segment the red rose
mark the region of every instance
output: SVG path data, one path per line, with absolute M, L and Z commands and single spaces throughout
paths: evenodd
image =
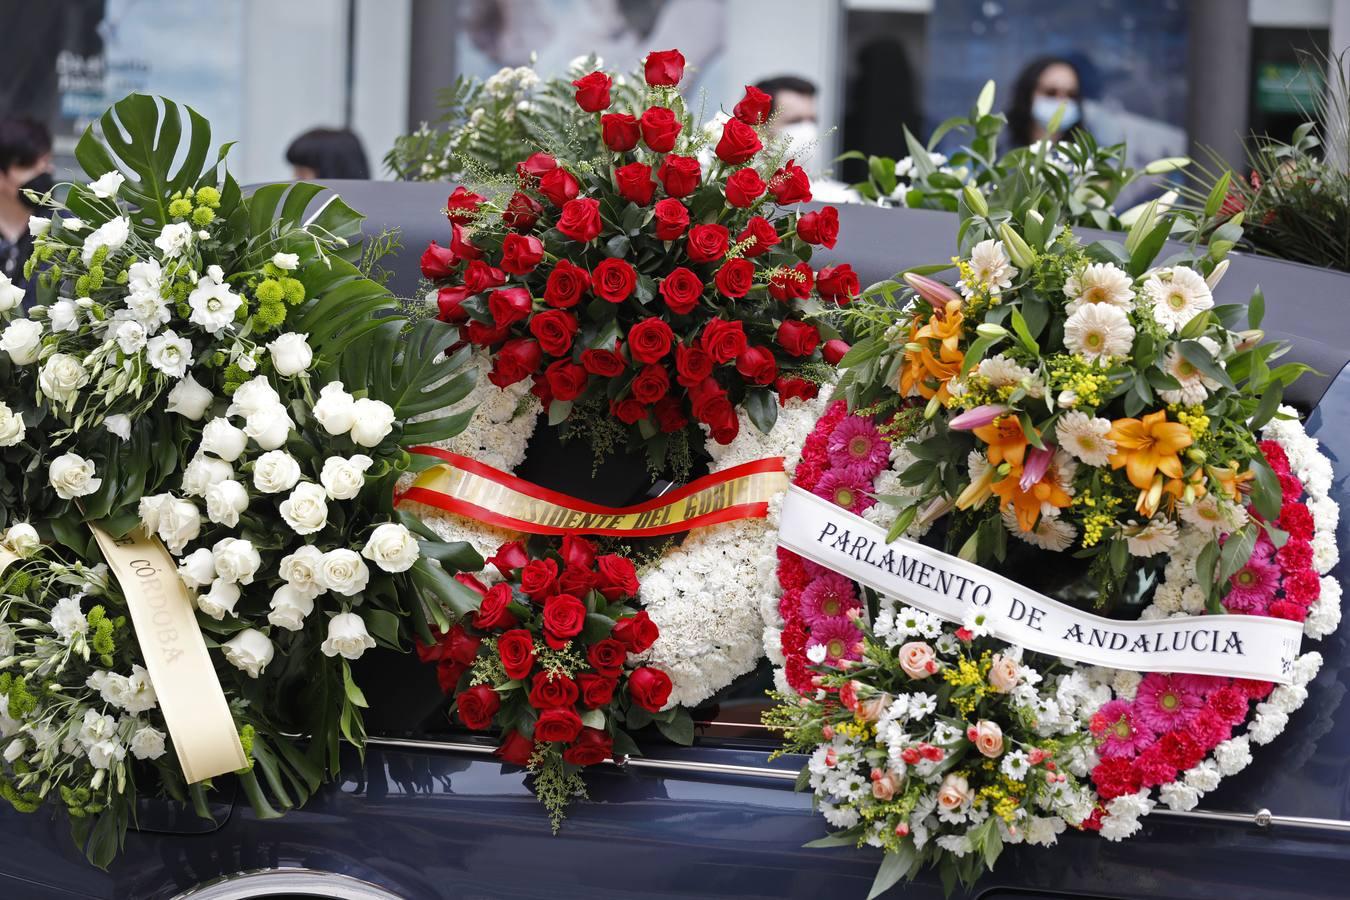
M 590 274 L 583 268 L 577 266 L 565 259 L 560 259 L 550 273 L 546 283 L 543 298 L 548 305 L 559 308 L 568 308 L 576 305 L 590 286 Z
M 634 616 L 621 619 L 616 622 L 612 631 L 613 638 L 623 643 L 630 653 L 642 653 L 652 646 L 659 636 L 659 630 L 646 611 L 642 610 Z
M 503 740 L 500 746 L 494 751 L 494 755 L 504 762 L 519 766 L 526 766 L 534 751 L 534 741 L 519 732 L 512 730 Z
M 665 157 L 658 174 L 666 193 L 671 197 L 680 198 L 692 193 L 698 186 L 701 178 L 701 169 L 698 159 L 691 157 L 671 154 Z
M 442 642 L 446 648 L 445 653 L 448 658 L 457 663 L 464 666 L 470 665 L 475 661 L 482 638 L 471 634 L 461 625 L 456 624 L 442 637 Z
M 438 684 L 443 694 L 453 694 L 456 689 L 461 678 L 469 667 L 461 666 L 448 660 L 443 660 L 437 664 L 436 669 Z
M 565 311 L 556 309 L 542 312 L 534 316 L 529 323 L 529 329 L 538 340 L 544 351 L 554 357 L 561 357 L 569 352 L 574 336 L 578 329 L 578 324 L 574 316 Z
M 673 686 L 668 674 L 658 669 L 644 666 L 631 673 L 628 680 L 629 693 L 633 701 L 643 708 L 653 712 L 659 712 L 668 701 Z
M 722 135 L 715 149 L 716 156 L 728 165 L 739 165 L 746 162 L 762 149 L 763 144 L 755 130 L 737 118 L 733 118 L 724 123 Z
M 461 225 L 470 225 L 473 221 L 475 212 L 486 198 L 463 187 L 463 185 L 455 188 L 447 201 L 447 217 L 450 222 Z
M 677 382 L 686 387 L 692 387 L 702 383 L 712 372 L 714 365 L 711 357 L 702 349 L 698 347 L 679 345 L 676 349 L 676 356 Z
M 614 690 L 617 686 L 617 678 L 605 676 L 593 673 L 581 673 L 577 678 L 580 690 L 582 704 L 587 708 L 597 708 L 609 705 L 612 701 Z
M 481 601 L 479 609 L 474 613 L 472 620 L 474 626 L 482 630 L 514 628 L 518 623 L 517 617 L 509 611 L 509 604 L 514 600 L 510 586 L 504 583 L 498 583 L 488 590 Z
M 461 327 L 461 335 L 467 340 L 475 345 L 486 346 L 498 343 L 506 338 L 510 330 L 509 326 L 498 326 L 476 321 L 470 321 L 467 325 Z
M 746 349 L 746 341 L 742 322 L 715 318 L 706 324 L 700 337 L 700 345 L 711 357 L 715 363 L 722 364 L 733 360 Z
M 653 316 L 635 324 L 630 330 L 628 337 L 629 352 L 635 362 L 655 363 L 669 353 L 672 345 L 673 333 L 669 325 L 659 318 Z
M 682 77 L 685 65 L 685 58 L 678 49 L 661 51 L 651 51 L 644 60 L 644 75 L 647 83 L 651 86 L 673 86 L 678 84 Z
M 586 243 L 598 237 L 602 229 L 602 223 L 598 201 L 592 198 L 578 198 L 569 201 L 564 205 L 556 227 L 560 233 L 581 243 Z
M 603 72 L 595 71 L 571 83 L 576 88 L 575 99 L 578 106 L 584 111 L 590 113 L 599 112 L 609 107 L 611 103 L 610 89 L 612 82 L 610 77 Z
M 595 585 L 597 577 L 591 569 L 574 566 L 567 566 L 560 577 L 559 582 L 559 591 L 583 598 Z
M 780 301 L 786 302 L 792 299 L 805 299 L 809 297 L 814 284 L 814 274 L 807 263 L 803 262 L 788 270 L 780 269 L 771 276 L 769 286 L 770 295 Z
M 781 323 L 776 336 L 777 343 L 783 347 L 786 352 L 793 356 L 800 357 L 811 355 L 819 345 L 820 337 L 819 331 L 816 326 L 801 321 L 788 319 Z
M 616 169 L 614 173 L 619 194 L 624 198 L 640 206 L 645 206 L 650 203 L 655 193 L 656 185 L 651 176 L 651 167 L 643 163 L 634 162 Z
M 784 166 L 776 171 L 769 181 L 768 187 L 780 205 L 787 205 L 800 202 L 807 202 L 811 200 L 810 181 L 805 171 L 790 159 Z
M 509 326 L 528 317 L 532 308 L 532 301 L 529 293 L 525 288 L 513 287 L 495 290 L 489 295 L 488 308 L 494 322 L 499 327 Z
M 635 149 L 640 139 L 640 129 L 638 120 L 630 114 L 611 113 L 603 115 L 601 121 L 603 142 L 612 152 L 625 152 Z
M 534 640 L 530 632 L 521 627 L 504 632 L 498 640 L 497 650 L 505 672 L 513 680 L 522 680 L 528 676 L 534 664 L 535 657 Z
M 502 286 L 506 283 L 505 273 L 500 269 L 492 266 L 481 260 L 474 260 L 468 263 L 464 272 L 464 279 L 465 287 L 469 294 L 476 295 L 488 290 Z
M 605 730 L 589 727 L 584 727 L 574 743 L 563 752 L 563 758 L 565 762 L 580 766 L 595 765 L 613 756 L 613 739 Z
M 605 597 L 612 602 L 620 598 L 636 596 L 639 586 L 634 565 L 628 558 L 612 554 L 598 556 L 596 565 L 599 576 L 598 588 Z
M 555 591 L 558 572 L 558 563 L 551 559 L 536 559 L 528 562 L 521 571 L 521 589 L 533 600 L 538 602 Z
M 657 364 L 648 364 L 641 369 L 631 385 L 631 391 L 634 398 L 643 404 L 650 405 L 655 403 L 664 397 L 669 389 L 669 377 L 664 367 Z
M 538 178 L 551 171 L 557 169 L 557 161 L 547 153 L 535 152 L 522 162 L 518 163 L 516 167 L 518 176 L 523 180 Z
M 504 577 L 509 577 L 512 572 L 522 567 L 529 561 L 522 541 L 516 540 L 501 544 L 495 554 L 487 559 L 487 563 L 495 566 Z
M 647 410 L 639 400 L 630 397 L 619 401 L 610 400 L 610 414 L 625 424 L 633 424 L 646 418 L 648 414 Z
M 530 393 L 538 398 L 542 406 L 546 408 L 552 403 L 555 398 L 548 380 L 546 369 L 545 373 L 537 373 L 532 376 L 532 381 Z
M 568 171 L 559 167 L 547 172 L 540 177 L 539 184 L 539 190 L 555 207 L 561 207 L 568 201 L 577 197 L 580 189 L 579 181 Z
M 746 257 L 754 257 L 766 252 L 774 246 L 779 243 L 780 239 L 774 226 L 767 220 L 760 216 L 754 216 L 749 221 L 746 228 L 738 235 L 737 242 Z
M 690 260 L 697 263 L 719 261 L 726 255 L 729 239 L 729 233 L 725 227 L 717 224 L 699 224 L 690 228 L 686 244 Z
M 817 212 L 813 211 L 799 217 L 796 226 L 797 235 L 806 243 L 832 248 L 836 245 L 839 229 L 838 210 L 832 206 L 827 206 Z
M 462 286 L 447 286 L 439 289 L 437 293 L 438 317 L 441 321 L 452 323 L 461 323 L 466 321 L 468 314 L 462 307 L 462 302 L 468 297 L 468 290 Z
M 731 206 L 739 208 L 747 208 L 753 205 L 757 199 L 765 193 L 767 186 L 754 168 L 743 168 L 735 172 L 727 179 L 725 191 L 727 201 Z
M 546 642 L 554 649 L 560 649 L 582 631 L 587 613 L 586 605 L 574 596 L 566 594 L 556 594 L 545 599 L 542 616 Z
M 718 291 L 727 298 L 738 299 L 744 297 L 753 286 L 754 264 L 743 258 L 736 258 L 726 262 L 717 272 L 715 276 L 715 281 Z
M 659 107 L 649 107 L 640 117 L 640 126 L 644 142 L 654 151 L 664 153 L 671 151 L 683 126 L 669 108 Z
M 679 200 L 669 198 L 658 201 L 654 208 L 655 233 L 658 240 L 669 241 L 677 239 L 684 233 L 690 222 L 689 211 Z
M 469 573 L 458 573 L 454 576 L 454 580 L 464 585 L 474 591 L 481 596 L 487 595 L 487 587 L 476 577 Z
M 621 642 L 612 638 L 605 638 L 592 645 L 587 652 L 587 659 L 591 666 L 602 675 L 609 677 L 616 677 L 621 674 L 627 655 L 627 650 Z
M 605 258 L 592 270 L 592 290 L 595 295 L 611 303 L 621 303 L 631 295 L 636 286 L 637 278 L 636 272 L 632 266 L 624 260 L 616 258 Z
M 736 369 L 744 377 L 755 384 L 766 385 L 774 381 L 777 375 L 777 365 L 771 351 L 764 347 L 749 347 L 736 358 Z
M 454 267 L 458 261 L 452 249 L 440 247 L 436 242 L 432 240 L 420 258 L 420 265 L 423 276 L 432 280 L 445 278 L 451 275 Z
M 572 742 L 582 729 L 582 721 L 574 710 L 556 708 L 543 711 L 535 724 L 534 735 L 536 741 L 545 742 Z
M 677 314 L 688 314 L 697 306 L 705 287 L 696 274 L 686 267 L 677 267 L 661 280 L 658 290 L 670 309 Z
M 708 425 L 714 440 L 721 445 L 729 444 L 739 432 L 739 420 L 736 414 L 735 408 L 727 398 L 725 391 L 718 391 L 702 396 L 695 408 L 696 417 Z
M 627 367 L 626 363 L 622 356 L 617 352 L 618 342 L 616 342 L 616 350 L 590 349 L 583 351 L 581 358 L 582 365 L 589 373 L 603 377 L 613 378 L 623 373 Z
M 819 385 L 804 379 L 792 377 L 779 377 L 774 384 L 774 388 L 778 394 L 780 406 L 786 406 L 787 400 L 798 399 L 808 400 L 813 399 L 818 395 Z
M 859 278 L 848 263 L 835 266 L 828 266 L 819 270 L 816 277 L 816 288 L 822 299 L 841 305 L 846 305 L 860 293 Z
M 733 109 L 734 117 L 747 125 L 760 125 L 766 123 L 772 111 L 772 96 L 752 85 L 746 85 L 744 98 L 738 102 Z
M 456 697 L 456 709 L 461 722 L 467 727 L 473 730 L 486 730 L 491 726 L 493 718 L 501 706 L 500 698 L 495 688 L 484 683 L 470 688 Z
M 502 246 L 501 268 L 506 272 L 518 275 L 529 274 L 543 258 L 543 244 L 537 237 L 512 232 L 505 236 Z
M 851 348 L 848 343 L 840 339 L 833 339 L 825 342 L 821 349 L 824 358 L 830 365 L 837 365 Z
M 559 553 L 563 560 L 565 568 L 589 568 L 593 566 L 596 555 L 596 548 L 592 542 L 584 538 L 571 534 L 564 536 Z
M 493 368 L 489 375 L 489 379 L 493 384 L 503 388 L 520 381 L 534 373 L 542 361 L 542 351 L 537 341 L 523 338 L 509 341 L 502 346 L 495 359 Z
M 683 411 L 682 404 L 674 397 L 666 396 L 653 407 L 653 411 L 659 430 L 663 433 L 671 433 L 679 431 L 688 425 L 688 420 Z
M 566 359 L 559 359 L 545 369 L 545 377 L 552 396 L 559 401 L 573 401 L 585 391 L 589 377 L 585 368 Z
M 483 251 L 464 238 L 461 226 L 456 223 L 452 223 L 452 237 L 450 247 L 452 251 L 458 258 L 472 260 L 480 259 L 483 255 Z
M 569 677 L 560 673 L 556 674 L 541 672 L 533 676 L 528 701 L 530 705 L 538 709 L 570 707 L 575 704 L 580 694 L 577 684 Z
M 526 232 L 533 228 L 544 211 L 538 202 L 528 195 L 518 191 L 510 198 L 503 213 L 503 222 L 508 228 L 521 232 Z

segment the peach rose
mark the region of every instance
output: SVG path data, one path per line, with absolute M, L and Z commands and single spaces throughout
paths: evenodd
M 966 778 L 953 773 L 946 776 L 940 786 L 937 796 L 938 805 L 943 809 L 949 811 L 955 811 L 960 809 L 972 800 L 973 796 Z
M 988 679 L 993 690 L 999 693 L 1010 693 L 1016 686 L 1019 678 L 1020 668 L 1016 661 L 1002 654 L 995 654 L 992 658 Z
M 1001 728 L 997 723 L 987 720 L 980 720 L 973 729 L 974 734 L 972 741 L 980 753 L 988 758 L 995 758 L 1002 754 L 1004 747 L 1004 738 Z
M 875 799 L 882 801 L 890 801 L 903 784 L 904 776 L 898 775 L 889 769 L 873 769 L 871 773 L 872 787 L 872 793 Z
M 900 648 L 900 664 L 903 671 L 911 678 L 917 680 L 926 678 L 936 672 L 937 666 L 934 649 L 928 644 L 921 641 L 914 641 L 903 644 Z
M 865 701 L 860 701 L 854 714 L 864 722 L 873 723 L 879 720 L 893 699 L 888 693 L 881 693 Z

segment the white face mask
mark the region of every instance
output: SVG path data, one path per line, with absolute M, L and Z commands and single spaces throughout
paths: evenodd
M 783 127 L 780 133 L 789 139 L 791 149 L 795 152 L 802 152 L 813 148 L 819 137 L 819 127 L 815 121 L 798 121 Z
M 1043 128 L 1048 130 L 1051 122 L 1062 105 L 1065 109 L 1058 123 L 1058 130 L 1062 132 L 1067 131 L 1079 122 L 1080 112 L 1078 101 L 1070 99 L 1066 100 L 1040 95 L 1034 97 L 1031 111 L 1033 119 Z

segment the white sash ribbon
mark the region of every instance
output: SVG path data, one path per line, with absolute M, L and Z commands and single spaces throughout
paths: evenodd
M 797 554 L 890 597 L 950 621 L 959 623 L 972 604 L 986 611 L 992 636 L 1035 652 L 1117 669 L 1229 676 L 1288 684 L 1303 632 L 1302 623 L 1270 617 L 1227 614 L 1177 617 L 1157 620 L 1120 621 L 1094 615 L 1037 593 L 974 563 L 903 538 L 886 544 L 886 530 L 794 485 L 784 497 L 778 544 Z

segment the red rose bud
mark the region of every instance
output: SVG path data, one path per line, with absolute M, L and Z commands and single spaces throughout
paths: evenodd
M 521 589 L 533 600 L 537 602 L 554 593 L 558 574 L 558 563 L 551 559 L 536 559 L 529 561 L 521 570 Z
M 587 652 L 587 660 L 596 671 L 607 677 L 616 677 L 620 675 L 627 656 L 627 650 L 621 642 L 612 638 L 605 638 L 591 645 Z
M 467 313 L 462 307 L 462 302 L 469 296 L 466 288 L 462 286 L 447 286 L 439 289 L 437 293 L 438 317 L 441 321 L 458 324 L 467 320 Z
M 659 429 L 663 433 L 673 433 L 681 430 L 688 425 L 688 420 L 683 411 L 682 404 L 675 397 L 667 396 L 655 404 L 652 411 Z
M 816 278 L 816 288 L 822 299 L 843 306 L 851 302 L 860 292 L 860 283 L 858 277 L 849 264 L 842 264 L 835 266 L 827 266 L 818 271 Z
M 569 201 L 577 197 L 580 190 L 580 184 L 576 177 L 566 170 L 561 168 L 554 168 L 540 177 L 539 190 L 553 205 L 560 208 Z
M 793 377 L 779 377 L 774 384 L 774 389 L 778 393 L 780 406 L 786 406 L 788 401 L 794 399 L 809 400 L 814 399 L 819 393 L 819 385 L 804 379 Z
M 506 675 L 515 680 L 524 680 L 529 674 L 535 662 L 535 650 L 533 637 L 528 630 L 518 628 L 504 632 L 498 640 L 498 655 Z
M 581 703 L 588 708 L 597 708 L 609 705 L 613 699 L 613 693 L 618 683 L 616 678 L 587 672 L 578 675 L 577 680 L 581 693 Z
M 579 766 L 584 766 L 597 764 L 611 757 L 613 753 L 613 739 L 605 730 L 588 727 L 584 727 L 573 744 L 563 752 L 564 762 Z
M 610 415 L 625 424 L 630 425 L 647 418 L 648 412 L 641 402 L 635 398 L 630 397 L 619 401 L 610 401 Z
M 598 376 L 612 378 L 622 374 L 627 368 L 626 362 L 618 352 L 619 342 L 616 341 L 616 350 L 590 349 L 583 351 L 580 362 L 587 372 Z
M 679 238 L 689 226 L 690 218 L 688 209 L 678 200 L 669 198 L 658 201 L 654 208 L 655 234 L 658 240 L 671 241 Z
M 562 401 L 573 401 L 584 392 L 588 382 L 588 373 L 584 367 L 573 363 L 569 360 L 561 359 L 551 364 L 545 371 L 546 381 L 553 398 Z
M 582 597 L 586 595 L 595 585 L 597 577 L 591 569 L 574 566 L 567 566 L 560 577 L 559 582 L 560 592 Z
M 729 321 L 718 317 L 707 322 L 700 337 L 701 346 L 717 364 L 727 363 L 735 359 L 746 350 L 746 341 L 741 320 Z
M 465 690 L 456 699 L 456 709 L 461 722 L 467 727 L 473 730 L 486 730 L 491 726 L 493 718 L 501 706 L 500 698 L 493 686 L 481 684 Z
M 529 274 L 543 258 L 543 243 L 536 237 L 512 232 L 505 236 L 502 247 L 501 268 L 506 272 L 517 275 Z
M 690 228 L 686 244 L 686 248 L 691 261 L 698 263 L 719 261 L 726 255 L 729 241 L 729 233 L 725 227 L 717 224 L 699 224 Z
M 777 376 L 777 365 L 771 351 L 764 347 L 749 347 L 736 358 L 736 368 L 739 373 L 748 380 L 756 384 L 765 385 L 772 383 Z
M 571 83 L 576 88 L 575 99 L 578 106 L 584 111 L 590 113 L 600 112 L 609 107 L 611 103 L 610 91 L 612 82 L 610 77 L 603 72 L 595 71 Z
M 737 258 L 728 261 L 719 269 L 715 276 L 715 281 L 718 291 L 727 298 L 738 299 L 744 297 L 753 286 L 754 264 L 743 258 Z
M 601 121 L 603 142 L 613 152 L 626 152 L 634 149 L 641 138 L 641 133 L 638 119 L 629 114 L 612 113 L 603 115 Z
M 667 703 L 673 686 L 670 677 L 661 670 L 644 666 L 633 671 L 630 675 L 628 681 L 629 694 L 635 703 L 651 712 L 659 712 Z
M 682 77 L 685 65 L 685 58 L 679 50 L 673 49 L 664 51 L 653 51 L 648 54 L 644 62 L 644 74 L 646 82 L 651 86 L 674 86 L 678 84 Z
M 532 153 L 526 160 L 517 164 L 517 173 L 519 178 L 523 180 L 536 179 L 557 168 L 557 161 L 548 154 L 541 152 Z
M 423 276 L 431 280 L 436 280 L 449 277 L 458 261 L 457 257 L 450 248 L 440 246 L 432 240 L 420 258 L 420 265 Z
M 619 619 L 612 628 L 612 637 L 622 643 L 630 653 L 642 653 L 651 647 L 659 636 L 659 629 L 651 619 L 647 611 L 643 610 L 630 617 Z
M 736 119 L 750 126 L 759 125 L 766 123 L 772 111 L 772 96 L 752 85 L 746 85 L 745 90 L 745 96 L 733 107 L 733 114 Z
M 537 341 L 529 339 L 514 339 L 506 342 L 498 352 L 488 379 L 495 385 L 502 388 L 516 383 L 533 374 L 542 362 L 542 351 Z
M 581 243 L 587 243 L 599 236 L 602 229 L 602 223 L 598 201 L 592 198 L 577 198 L 564 203 L 556 229 L 565 236 Z
M 487 559 L 487 563 L 495 566 L 502 575 L 509 578 L 512 572 L 523 567 L 529 561 L 522 541 L 517 540 L 504 543 L 498 548 L 495 554 Z
M 534 751 L 534 742 L 518 731 L 511 731 L 504 739 L 499 747 L 494 751 L 494 755 L 506 763 L 519 766 L 526 766 Z
M 834 339 L 826 341 L 822 348 L 822 354 L 827 363 L 837 366 L 851 348 L 848 343 L 840 339 Z
M 467 260 L 478 260 L 482 258 L 483 251 L 464 238 L 462 227 L 456 223 L 452 223 L 452 237 L 450 248 L 457 258 Z
M 577 737 L 583 727 L 580 717 L 572 709 L 550 709 L 542 712 L 535 725 L 534 734 L 536 740 L 547 743 L 556 742 L 571 742 Z
M 763 145 L 758 135 L 753 128 L 738 119 L 733 118 L 724 123 L 722 135 L 715 149 L 716 156 L 728 165 L 739 165 L 746 162 L 762 149 Z
M 682 198 L 693 192 L 698 187 L 701 176 L 701 168 L 697 158 L 672 154 L 665 157 L 658 174 L 666 193 L 671 197 Z
M 489 265 L 481 260 L 472 260 L 466 267 L 464 271 L 464 285 L 470 295 L 476 295 L 488 290 L 502 286 L 506 283 L 505 273 L 500 269 Z
M 657 185 L 651 176 L 651 167 L 638 161 L 615 169 L 614 175 L 619 194 L 625 199 L 640 206 L 645 206 L 651 202 Z
M 631 388 L 634 399 L 645 405 L 651 405 L 664 398 L 669 389 L 669 377 L 664 367 L 657 364 L 648 364 L 641 369 L 632 383 Z
M 791 356 L 802 357 L 811 355 L 819 345 L 820 339 L 819 330 L 813 325 L 796 320 L 788 319 L 781 323 L 777 333 L 776 340 Z
M 635 362 L 648 363 L 656 363 L 671 351 L 673 337 L 673 333 L 669 325 L 661 319 L 653 316 L 636 323 L 629 331 L 628 344 L 630 354 Z
M 616 258 L 605 258 L 592 270 L 592 293 L 610 303 L 622 303 L 631 295 L 636 286 L 637 278 L 636 272 L 630 264 L 624 260 Z
M 577 319 L 568 312 L 554 309 L 542 312 L 534 316 L 529 323 L 530 332 L 537 338 L 544 352 L 554 357 L 561 357 L 568 354 L 578 327 Z
M 650 107 L 641 115 L 640 124 L 643 140 L 651 150 L 662 153 L 666 153 L 671 151 L 683 126 L 670 109 L 663 107 Z
M 805 171 L 790 159 L 784 166 L 776 171 L 769 181 L 768 188 L 773 193 L 778 204 L 785 205 L 811 201 L 810 181 Z
M 454 580 L 473 590 L 481 596 L 487 594 L 487 586 L 482 583 L 478 578 L 469 573 L 458 573 L 454 576 Z
M 572 595 L 564 594 L 556 594 L 545 599 L 542 616 L 546 642 L 553 650 L 561 649 L 574 637 L 580 633 L 584 625 L 587 612 L 585 604 Z
M 590 540 L 568 533 L 563 539 L 560 554 L 566 568 L 577 568 L 590 569 L 594 564 L 597 550 Z
M 700 384 L 711 375 L 714 364 L 712 358 L 702 348 L 679 345 L 676 349 L 676 357 L 677 381 L 686 388 L 693 387 Z
M 826 206 L 821 211 L 804 214 L 798 218 L 796 229 L 798 236 L 807 243 L 832 248 L 836 245 L 839 230 L 838 211 L 834 206 Z
M 765 253 L 780 242 L 780 238 L 773 224 L 761 216 L 754 216 L 748 221 L 747 226 L 737 237 L 737 243 L 746 257 L 755 257 Z
M 569 677 L 561 673 L 555 674 L 541 672 L 534 675 L 528 699 L 529 704 L 537 709 L 547 709 L 573 706 L 579 698 L 580 692 L 576 683 Z
M 738 208 L 747 208 L 753 205 L 767 190 L 767 186 L 756 170 L 752 168 L 743 168 L 735 172 L 727 179 L 725 193 L 728 204 Z
M 459 186 L 452 193 L 447 201 L 447 218 L 453 223 L 461 225 L 468 225 L 472 223 L 475 217 L 475 212 L 484 201 L 485 197 Z
M 529 293 L 525 288 L 513 287 L 495 290 L 489 295 L 488 308 L 495 324 L 500 327 L 508 326 L 529 317 L 532 307 L 532 301 Z
M 526 232 L 532 229 L 538 221 L 543 212 L 543 207 L 538 202 L 528 195 L 518 191 L 510 198 L 503 213 L 503 223 L 510 229 L 521 232 Z
M 669 308 L 674 312 L 681 315 L 690 313 L 698 304 L 705 286 L 693 271 L 685 267 L 677 267 L 661 280 L 658 290 Z
M 504 583 L 498 583 L 486 592 L 477 611 L 473 614 L 472 621 L 475 628 L 487 630 L 514 628 L 518 623 L 517 617 L 509 611 L 509 605 L 512 601 L 513 595 L 510 586 Z

